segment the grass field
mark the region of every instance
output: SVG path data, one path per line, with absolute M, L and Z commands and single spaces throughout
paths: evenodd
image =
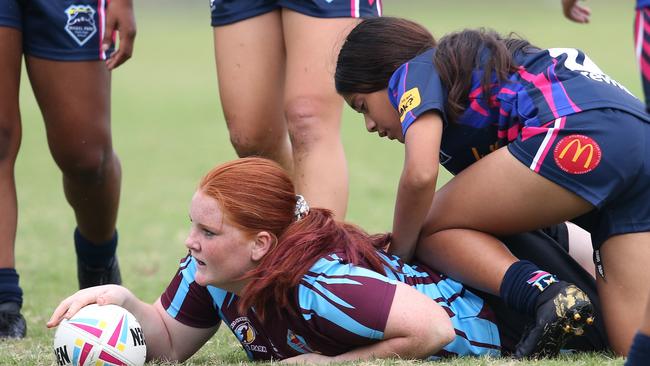
M 214 165 L 234 158 L 219 103 L 207 1 L 137 0 L 138 34 L 134 58 L 115 72 L 113 78 L 113 131 L 115 147 L 122 160 L 123 174 L 122 198 L 118 223 L 120 234 L 119 254 L 124 284 L 145 301 L 154 301 L 167 284 L 185 250 L 182 244 L 188 225 L 187 212 L 189 200 L 199 178 Z M 76 271 L 72 235 L 74 219 L 62 193 L 59 173 L 48 152 L 41 118 L 27 81 L 24 77 L 21 95 L 24 138 L 16 169 L 20 209 L 17 239 L 17 266 L 25 296 L 23 312 L 28 322 L 28 336 L 25 340 L 0 342 L 0 365 L 55 365 L 50 347 L 53 335 L 44 325 L 58 301 L 76 290 Z M 427 25 L 436 35 L 466 27 L 488 26 L 503 32 L 515 31 L 541 47 L 576 47 L 585 50 L 599 66 L 637 95 L 641 94 L 632 41 L 633 1 L 589 0 L 594 16 L 590 25 L 572 24 L 561 15 L 560 0 L 527 1 L 515 0 L 484 1 L 402 0 L 385 0 L 385 14 L 408 17 Z M 344 115 L 343 137 L 349 162 L 350 196 L 348 219 L 372 231 L 390 230 L 395 192 L 403 158 L 403 146 L 367 134 L 359 116 L 347 109 Z M 247 361 L 231 333 L 223 330 L 186 364 L 236 364 Z M 538 365 L 583 365 L 622 364 L 622 360 L 601 355 L 578 355 L 559 359 L 526 363 Z M 517 365 L 525 363 L 502 359 L 466 359 L 440 362 L 445 365 Z M 403 363 L 398 360 L 360 364 L 390 365 Z

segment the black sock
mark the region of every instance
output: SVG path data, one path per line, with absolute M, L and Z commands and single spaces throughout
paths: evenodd
M 74 233 L 74 239 L 76 252 L 79 259 L 85 264 L 91 267 L 104 268 L 108 266 L 112 258 L 115 256 L 118 238 L 117 230 L 111 239 L 103 243 L 94 243 L 83 237 L 77 228 Z
M 529 261 L 521 260 L 511 265 L 504 276 L 500 291 L 501 298 L 505 301 L 506 305 L 521 313 L 534 317 L 535 313 L 537 300 L 539 296 L 549 285 L 559 281 L 555 276 L 545 271 L 540 270 L 536 265 Z
M 23 293 L 19 285 L 19 276 L 14 268 L 0 268 L 0 303 L 9 302 L 13 302 L 17 303 L 22 307 L 22 297 Z
M 640 332 L 638 332 L 635 337 L 632 345 L 628 354 L 627 361 L 625 362 L 625 366 L 641 366 L 650 364 L 650 336 L 647 335 Z

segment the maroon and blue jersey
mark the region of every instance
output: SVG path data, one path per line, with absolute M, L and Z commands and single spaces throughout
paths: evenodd
M 389 83 L 388 92 L 392 104 L 399 112 L 404 134 L 422 113 L 432 110 L 439 112 L 445 121 L 440 152 L 440 163 L 452 173 L 456 174 L 485 155 L 515 140 L 526 126 L 530 132 L 536 127 L 542 127 L 558 118 L 593 109 L 609 108 L 621 110 L 649 123 L 650 118 L 646 113 L 644 105 L 623 86 L 605 74 L 580 50 L 568 48 L 554 48 L 554 49 L 520 52 L 514 56 L 518 69 L 505 81 L 499 82 L 495 79 L 490 88 L 491 95 L 484 95 L 480 82 L 484 72 L 480 67 L 473 73 L 467 108 L 457 121 L 447 121 L 445 110 L 447 96 L 433 61 L 435 48 L 423 53 L 401 66 L 393 75 Z
M 212 286 L 203 287 L 194 282 L 196 267 L 194 259 L 189 256 L 182 260 L 179 270 L 161 297 L 161 303 L 169 315 L 185 325 L 202 328 L 213 327 L 223 321 L 235 335 L 251 360 L 283 359 L 305 353 L 318 353 L 332 356 L 381 341 L 395 293 L 397 281 L 408 284 L 434 300 L 445 309 L 452 322 L 456 332 L 456 339 L 430 358 L 460 355 L 497 355 L 501 352 L 499 332 L 492 313 L 483 300 L 456 281 L 420 265 L 407 265 L 396 257 L 380 253 L 386 264 L 386 276 L 362 266 L 349 264 L 342 254 L 332 254 L 317 260 L 295 289 L 291 309 L 272 309 L 266 312 L 265 323 L 261 322 L 255 311 L 249 308 L 244 315 L 237 310 L 239 298 L 234 294 Z

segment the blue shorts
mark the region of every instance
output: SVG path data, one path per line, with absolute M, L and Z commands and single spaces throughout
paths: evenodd
M 323 18 L 349 18 L 372 17 L 381 16 L 381 0 L 211 0 L 210 4 L 212 17 L 212 26 L 221 26 L 233 23 L 260 15 L 281 8 L 286 8 L 308 16 Z
M 101 41 L 104 35 L 105 23 L 105 11 L 107 0 L 0 0 L 0 27 L 11 27 L 21 30 L 23 39 L 23 52 L 28 55 L 48 59 L 62 61 L 74 61 L 103 60 L 113 51 L 101 52 Z
M 509 152 L 532 170 L 590 202 L 596 209 L 574 221 L 592 234 L 593 247 L 598 250 L 601 244 L 611 236 L 619 234 L 650 231 L 650 125 L 630 114 L 614 109 L 595 109 L 556 119 L 543 127 L 525 127 L 517 139 L 508 145 Z

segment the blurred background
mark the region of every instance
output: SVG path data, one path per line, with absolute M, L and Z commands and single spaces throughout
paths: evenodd
M 124 284 L 145 301 L 155 301 L 167 284 L 186 250 L 183 244 L 189 221 L 187 212 L 191 196 L 200 177 L 213 166 L 236 157 L 230 144 L 218 96 L 208 1 L 135 0 L 138 31 L 133 58 L 113 73 L 113 136 L 115 148 L 121 159 L 123 171 L 122 195 L 118 223 L 120 242 L 118 249 Z M 72 240 L 74 218 L 63 196 L 60 174 L 48 152 L 42 120 L 27 79 L 23 77 L 21 88 L 21 105 L 23 125 L 23 141 L 16 168 L 19 203 L 19 222 L 17 238 L 17 266 L 25 295 L 24 314 L 28 321 L 29 340 L 15 344 L 21 347 L 49 347 L 53 333 L 43 327 L 53 308 L 63 298 L 77 290 L 75 255 Z M 592 22 L 586 25 L 575 24 L 564 18 L 559 0 L 522 1 L 518 0 L 469 0 L 465 1 L 421 0 L 384 0 L 384 15 L 407 17 L 425 25 L 438 37 L 447 32 L 469 27 L 490 27 L 502 32 L 513 31 L 541 47 L 573 47 L 582 49 L 607 73 L 638 96 L 642 96 L 633 43 L 634 0 L 590 0 L 585 3 L 592 8 Z M 402 167 L 403 146 L 367 133 L 361 116 L 346 108 L 343 121 L 343 137 L 350 176 L 350 199 L 347 219 L 373 232 L 390 230 L 397 182 Z M 240 356 L 234 347 L 235 360 Z

